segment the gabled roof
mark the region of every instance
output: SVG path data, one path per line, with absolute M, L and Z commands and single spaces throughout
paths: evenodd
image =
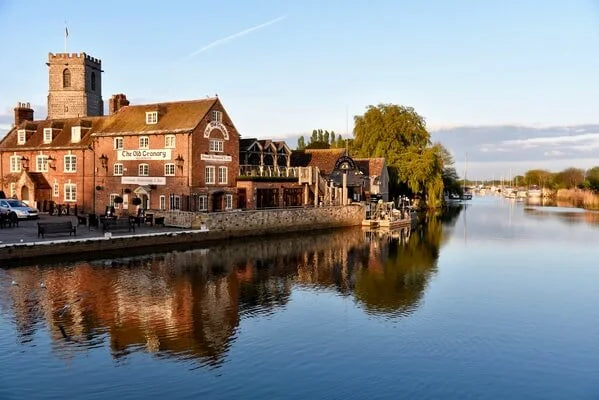
M 334 148 L 332 149 L 308 149 L 301 151 L 293 151 L 291 154 L 291 166 L 308 167 L 306 166 L 318 167 L 320 171 L 323 175 L 327 175 L 332 172 L 338 159 L 345 154 L 345 148 Z
M 163 103 L 140 105 L 131 105 L 122 107 L 114 114 L 107 117 L 108 121 L 101 129 L 95 130 L 95 135 L 112 135 L 137 133 L 142 134 L 168 132 L 174 132 L 191 131 L 198 125 L 218 100 L 218 98 L 210 98 L 206 99 Z M 146 124 L 146 112 L 153 112 L 158 111 L 158 120 L 156 124 Z
M 353 158 L 359 168 L 367 175 L 372 177 L 379 176 L 379 177 L 383 174 L 383 170 L 386 165 L 385 162 L 385 158 Z
M 246 139 L 240 139 L 240 151 L 247 151 L 256 143 L 261 151 L 261 146 L 259 142 L 256 138 L 248 138 Z

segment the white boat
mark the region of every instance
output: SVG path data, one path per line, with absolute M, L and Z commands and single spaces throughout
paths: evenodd
M 539 189 L 529 189 L 527 192 L 527 196 L 530 198 L 538 198 L 542 196 L 542 191 Z

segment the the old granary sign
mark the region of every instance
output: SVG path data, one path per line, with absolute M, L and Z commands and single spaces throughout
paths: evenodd
M 117 151 L 117 160 L 122 161 L 126 161 L 131 160 L 135 161 L 144 160 L 153 160 L 162 161 L 171 160 L 172 153 L 171 149 L 144 149 L 128 150 L 122 149 Z

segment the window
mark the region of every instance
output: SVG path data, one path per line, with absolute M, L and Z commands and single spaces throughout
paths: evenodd
M 18 138 L 17 143 L 20 145 L 25 144 L 26 140 L 26 131 L 23 129 L 19 130 L 18 131 Z
M 147 164 L 139 164 L 138 169 L 138 175 L 141 176 L 149 176 L 149 165 Z
M 157 110 L 152 112 L 146 112 L 146 124 L 157 124 L 158 116 Z
M 44 144 L 48 144 L 52 142 L 52 128 L 44 128 L 43 131 L 43 142 Z
M 36 167 L 37 167 L 36 171 L 39 172 L 48 172 L 48 156 L 46 155 L 38 155 L 36 158 Z
M 69 70 L 68 69 L 64 69 L 66 70 L 63 70 L 63 88 L 67 88 L 71 87 L 71 74 Z
M 230 210 L 233 208 L 233 196 L 230 194 L 226 194 L 225 197 L 225 209 Z
M 71 142 L 74 143 L 79 143 L 81 139 L 81 126 L 74 126 L 72 127 L 71 128 Z
M 64 185 L 64 201 L 67 202 L 76 202 L 76 197 L 77 193 L 76 184 L 74 184 L 68 183 Z
M 14 182 L 13 181 L 10 185 L 10 197 L 15 197 L 16 195 L 16 183 Z
M 56 181 L 54 181 L 53 188 L 53 197 L 59 197 L 59 183 Z
M 143 136 L 139 138 L 139 148 L 142 149 L 148 149 L 149 147 L 149 139 L 147 136 Z
M 21 156 L 15 155 L 14 155 L 10 157 L 10 172 L 20 172 L 21 170 Z
M 210 140 L 209 146 L 209 150 L 213 152 L 222 152 L 223 150 L 223 141 L 219 140 Z
M 96 90 L 96 76 L 94 71 L 92 71 L 91 74 L 91 90 L 94 91 Z
M 214 184 L 215 182 L 215 167 L 213 166 L 207 166 L 205 169 L 205 183 L 208 184 Z
M 119 208 L 119 203 L 115 203 L 115 199 L 121 195 L 114 193 L 112 194 L 110 194 L 109 201 L 109 205 L 115 208 Z
M 228 168 L 223 166 L 220 166 L 218 169 L 218 183 L 221 184 L 227 184 L 228 176 Z
M 213 112 L 212 110 L 212 121 L 221 122 L 222 120 L 222 113 L 223 112 L 214 110 Z
M 165 148 L 175 148 L 175 135 L 166 135 L 165 138 Z
M 172 195 L 171 193 L 170 198 L 170 209 L 173 210 L 180 210 L 181 200 L 180 196 L 178 195 Z
M 115 138 L 114 139 L 114 149 L 120 150 L 118 149 L 123 149 L 123 138 L 121 137 L 117 137 Z
M 77 157 L 74 155 L 65 155 L 64 158 L 64 172 L 76 172 L 77 162 Z
M 206 211 L 208 207 L 207 196 L 199 196 L 198 201 L 199 199 L 198 208 L 201 211 Z
M 165 164 L 165 168 L 164 175 L 167 176 L 175 176 L 175 164 L 169 163 L 170 164 Z
M 122 176 L 123 174 L 123 164 L 117 163 L 113 165 L 113 175 L 118 176 Z
M 166 208 L 166 197 L 163 195 L 162 194 L 159 198 L 159 209 L 161 210 L 165 210 Z

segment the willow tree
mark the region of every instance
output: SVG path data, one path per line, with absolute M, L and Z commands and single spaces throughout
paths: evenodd
M 416 113 L 414 108 L 391 104 L 381 104 L 377 106 L 369 106 L 363 116 L 355 116 L 354 139 L 352 146 L 352 153 L 359 157 L 384 157 L 391 173 L 396 182 L 391 182 L 408 188 L 412 193 L 421 196 L 429 207 L 435 207 L 440 205 L 443 192 L 443 182 L 442 175 L 444 167 L 443 155 L 444 148 L 440 145 L 433 146 L 423 117 Z

